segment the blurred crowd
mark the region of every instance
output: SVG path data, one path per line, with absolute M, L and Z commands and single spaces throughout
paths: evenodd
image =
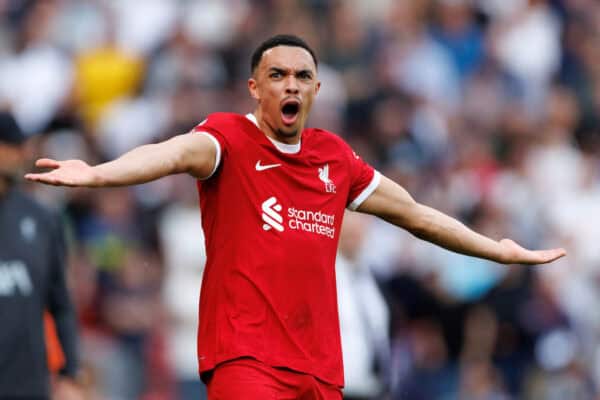
M 372 272 L 389 313 L 388 357 L 378 357 L 376 374 L 388 390 L 388 398 L 416 400 L 597 399 L 600 384 L 600 197 L 600 3 L 596 0 L 65 0 L 0 0 L 0 105 L 9 107 L 31 139 L 33 155 L 60 159 L 81 158 L 93 164 L 114 158 L 133 147 L 187 132 L 214 111 L 252 112 L 254 105 L 246 90 L 250 55 L 258 43 L 276 32 L 301 35 L 318 52 L 321 87 L 308 125 L 329 129 L 344 137 L 363 158 L 403 186 L 420 202 L 439 209 L 494 238 L 510 237 L 530 248 L 566 247 L 569 256 L 547 267 L 504 266 L 443 251 L 383 222 L 368 218 L 354 223 L 354 234 L 342 239 L 348 258 Z M 205 256 L 194 180 L 179 175 L 137 187 L 95 190 L 29 186 L 40 200 L 63 213 L 70 236 L 70 282 L 80 320 L 85 385 L 89 399 L 156 399 L 189 398 L 199 391 L 195 351 L 198 295 Z

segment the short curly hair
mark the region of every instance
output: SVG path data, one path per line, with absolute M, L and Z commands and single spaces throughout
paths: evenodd
M 280 34 L 269 38 L 259 45 L 253 53 L 251 60 L 251 73 L 254 73 L 262 58 L 265 51 L 277 46 L 289 46 L 302 48 L 308 51 L 312 57 L 316 67 L 318 63 L 315 53 L 305 41 L 298 36 L 286 34 Z

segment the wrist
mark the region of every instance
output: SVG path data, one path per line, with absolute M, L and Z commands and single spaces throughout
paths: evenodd
M 106 173 L 104 163 L 90 168 L 90 187 L 103 187 L 109 185 L 109 179 L 106 177 L 110 176 Z
M 497 245 L 494 250 L 495 250 L 492 255 L 491 259 L 496 262 L 502 264 L 506 264 L 507 260 L 506 255 L 506 247 L 502 240 L 496 241 Z

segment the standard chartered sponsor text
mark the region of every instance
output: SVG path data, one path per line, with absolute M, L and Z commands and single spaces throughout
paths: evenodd
M 327 214 L 320 211 L 314 211 L 298 209 L 291 206 L 288 210 L 288 226 L 290 229 L 319 234 L 330 238 L 334 238 L 335 232 L 334 223 L 336 217 L 332 214 Z

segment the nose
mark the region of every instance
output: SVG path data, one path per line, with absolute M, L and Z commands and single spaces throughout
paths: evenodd
M 292 76 L 289 76 L 286 81 L 286 83 L 285 90 L 287 94 L 298 94 L 299 92 L 298 81 L 297 83 L 296 77 Z

